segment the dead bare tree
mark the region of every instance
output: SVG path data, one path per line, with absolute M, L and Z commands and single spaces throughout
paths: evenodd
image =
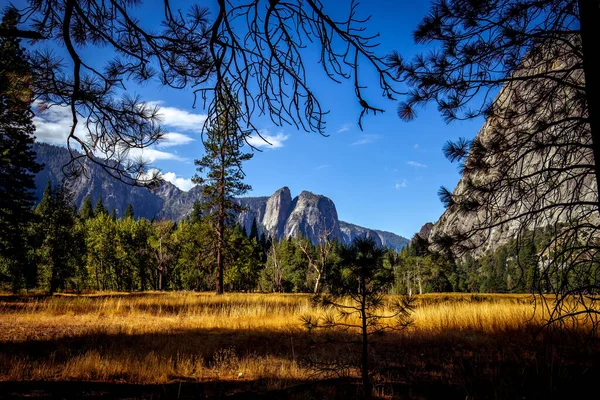
M 275 234 L 271 232 L 270 237 L 270 241 L 271 245 L 268 254 L 268 259 L 271 259 L 273 264 L 273 275 L 272 277 L 273 291 L 278 292 L 283 292 L 282 279 L 283 281 L 283 272 L 279 261 L 278 254 L 278 248 L 277 250 L 278 243 L 275 238 Z
M 321 232 L 319 233 L 318 238 L 319 243 L 316 247 L 316 257 L 312 254 L 308 240 L 299 240 L 299 246 L 307 258 L 310 269 L 314 270 L 315 274 L 315 284 L 313 292 L 315 295 L 321 292 L 321 283 L 327 267 L 329 263 L 329 258 L 333 245 L 330 237 L 334 230 L 333 227 L 330 229 L 325 228 L 324 222 L 320 224 L 323 228 Z

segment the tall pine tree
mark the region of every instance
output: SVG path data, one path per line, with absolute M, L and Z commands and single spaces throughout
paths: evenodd
M 72 206 L 72 195 L 65 185 L 53 186 L 49 180 L 42 199 L 35 211 L 39 216 L 40 223 L 36 230 L 40 238 L 37 250 L 39 264 L 38 269 L 39 286 L 53 293 L 59 289 L 67 289 L 71 279 L 75 276 L 77 265 L 81 263 L 82 246 L 76 232 L 77 216 Z
M 30 68 L 27 57 L 17 38 L 0 37 L 0 193 L 0 266 L 0 277 L 10 281 L 14 291 L 25 285 L 24 270 L 29 264 L 26 257 L 27 252 L 27 225 L 33 218 L 32 207 L 34 203 L 34 177 L 41 167 L 36 161 L 36 156 L 32 149 L 34 128 L 31 107 L 33 93 L 30 86 L 31 78 Z M 0 28 L 5 29 L 15 29 L 20 19 L 18 12 L 10 7 L 4 14 Z
M 131 203 L 130 202 L 127 206 L 123 217 L 126 218 L 135 218 L 135 215 L 133 207 Z
M 108 210 L 106 208 L 103 203 L 102 196 L 100 196 L 97 201 L 94 209 L 94 213 L 96 216 L 102 214 L 108 214 Z
M 195 161 L 198 173 L 193 179 L 194 183 L 203 185 L 203 208 L 215 231 L 216 266 L 216 294 L 223 294 L 223 277 L 225 250 L 225 236 L 226 228 L 232 224 L 235 214 L 243 209 L 233 198 L 247 192 L 251 187 L 243 182 L 244 175 L 241 164 L 252 157 L 252 153 L 244 153 L 240 150 L 244 146 L 246 133 L 240 126 L 238 122 L 242 116 L 237 99 L 233 98 L 227 83 L 217 91 L 217 105 L 215 114 L 211 116 L 212 120 L 204 142 L 206 153 L 202 159 Z
M 250 240 L 255 239 L 258 241 L 258 228 L 256 218 L 253 218 L 253 220 L 250 231 L 249 236 L 249 238 Z
M 91 196 L 87 195 L 84 199 L 80 210 L 80 216 L 85 220 L 91 219 L 95 216 L 93 207 L 92 202 Z

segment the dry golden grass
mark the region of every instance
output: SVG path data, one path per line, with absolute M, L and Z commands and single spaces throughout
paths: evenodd
M 210 294 L 180 293 L 146 293 L 142 294 L 127 294 L 75 296 L 57 296 L 19 301 L 5 301 L 0 304 L 0 344 L 20 350 L 18 355 L 0 352 L 0 380 L 62 380 L 66 379 L 160 383 L 178 379 L 214 380 L 235 379 L 252 380 L 261 378 L 304 379 L 308 373 L 292 359 L 264 352 L 258 354 L 253 350 L 264 350 L 264 344 L 258 341 L 273 335 L 289 336 L 286 345 L 293 343 L 293 334 L 302 331 L 299 316 L 312 311 L 308 296 L 242 294 L 217 296 Z M 42 358 L 32 355 L 48 345 L 59 348 L 54 352 L 42 351 Z
M 162 383 L 176 381 L 248 381 L 265 380 L 268 388 L 278 388 L 314 377 L 314 368 L 306 360 L 317 353 L 322 359 L 333 360 L 351 351 L 347 345 L 331 343 L 325 345 L 303 328 L 300 315 L 319 316 L 324 311 L 313 306 L 308 295 L 250 294 L 228 294 L 220 296 L 202 293 L 104 293 L 96 295 L 57 295 L 49 297 L 0 296 L 0 381 L 73 380 L 142 383 Z M 402 374 L 407 379 L 417 374 L 420 368 L 433 368 L 439 376 L 451 377 L 461 384 L 465 361 L 474 357 L 486 364 L 492 376 L 499 372 L 491 367 L 492 363 L 530 358 L 537 362 L 536 343 L 541 340 L 534 334 L 544 323 L 541 313 L 535 314 L 531 298 L 524 295 L 475 295 L 437 294 L 418 296 L 413 316 L 414 322 L 411 328 L 399 334 L 390 334 L 380 340 L 386 354 L 409 371 Z M 499 347 L 504 349 L 498 357 Z M 476 350 L 484 353 L 475 356 Z

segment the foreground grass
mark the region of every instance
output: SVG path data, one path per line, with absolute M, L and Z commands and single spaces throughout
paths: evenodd
M 184 381 L 204 382 L 225 381 L 243 383 L 260 382 L 263 390 L 271 390 L 326 376 L 357 376 L 354 368 L 324 368 L 322 362 L 354 360 L 356 352 L 346 332 L 309 333 L 303 328 L 300 316 L 320 316 L 324 311 L 312 305 L 308 295 L 251 294 L 147 293 L 128 294 L 116 293 L 83 296 L 19 297 L 6 295 L 0 298 L 0 381 L 59 381 L 70 380 L 139 383 L 145 384 Z M 535 311 L 530 297 L 523 295 L 467 295 L 444 294 L 418 296 L 411 328 L 381 337 L 373 348 L 373 364 L 378 372 L 375 377 L 381 395 L 389 396 L 390 384 L 435 385 L 451 386 L 471 395 L 491 390 L 494 397 L 507 397 L 511 394 L 544 393 L 582 373 L 597 372 L 598 349 L 594 341 L 577 334 L 559 338 L 540 331 L 545 321 L 539 308 Z

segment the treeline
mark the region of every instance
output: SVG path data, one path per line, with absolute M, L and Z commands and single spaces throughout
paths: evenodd
M 74 206 L 68 188 L 61 186 L 52 186 L 49 182 L 39 203 L 34 210 L 35 217 L 23 230 L 26 234 L 26 262 L 16 266 L 8 258 L 0 259 L 0 281 L 4 290 L 39 290 L 49 292 L 66 291 L 81 292 L 93 290 L 107 291 L 180 290 L 213 291 L 215 286 L 215 235 L 214 226 L 198 203 L 189 217 L 182 221 L 135 219 L 133 207 L 128 206 L 123 217 L 117 218 L 114 211 L 106 210 L 100 197 L 94 205 L 88 196 L 79 210 Z M 228 227 L 225 234 L 224 281 L 226 291 L 298 292 L 312 292 L 320 281 L 340 267 L 339 259 L 343 246 L 335 241 L 328 241 L 319 246 L 313 245 L 308 239 L 300 237 L 274 242 L 263 234 L 260 236 L 255 222 L 248 233 L 239 224 Z
M 533 287 L 535 271 L 538 269 L 535 247 L 518 248 L 513 241 L 476 259 L 468 255 L 463 258 L 454 259 L 431 253 L 414 241 L 410 245 L 401 251 L 396 262 L 396 283 L 395 288 L 399 293 L 418 294 L 436 292 L 480 292 L 491 293 L 530 292 Z
M 105 208 L 100 197 L 94 205 L 88 196 L 79 210 L 74 206 L 67 188 L 49 184 L 34 212 L 35 218 L 27 222 L 24 256 L 27 260 L 16 268 L 9 258 L 0 259 L 0 283 L 4 290 L 34 290 L 50 292 L 177 290 L 212 291 L 215 286 L 216 251 L 214 226 L 198 203 L 189 217 L 182 221 L 135 219 L 133 207 L 129 206 L 121 218 Z M 401 252 L 385 249 L 383 260 L 385 267 L 393 270 L 394 282 L 387 289 L 390 293 L 411 295 L 434 292 L 530 292 L 540 280 L 540 251 L 546 247 L 552 236 L 550 230 L 540 229 L 520 243 L 513 241 L 477 259 L 470 257 L 455 260 L 429 251 L 427 242 L 417 237 Z M 346 246 L 323 235 L 317 245 L 300 236 L 275 242 L 260 233 L 255 221 L 248 233 L 239 224 L 228 227 L 225 234 L 224 269 L 224 290 L 229 291 L 291 292 L 326 292 L 328 282 L 338 279 L 344 274 L 343 256 Z
M 468 254 L 460 258 L 446 257 L 438 253 L 431 253 L 428 242 L 416 236 L 409 245 L 401 251 L 395 261 L 396 269 L 396 281 L 395 290 L 400 293 L 414 294 L 447 291 L 457 292 L 514 293 L 548 292 L 559 283 L 568 288 L 579 284 L 580 276 L 565 269 L 563 274 L 553 274 L 544 267 L 550 262 L 555 262 L 560 257 L 564 258 L 565 254 L 556 239 L 559 232 L 567 226 L 563 222 L 526 232 L 517 239 L 513 239 L 493 251 L 489 251 L 476 258 Z

